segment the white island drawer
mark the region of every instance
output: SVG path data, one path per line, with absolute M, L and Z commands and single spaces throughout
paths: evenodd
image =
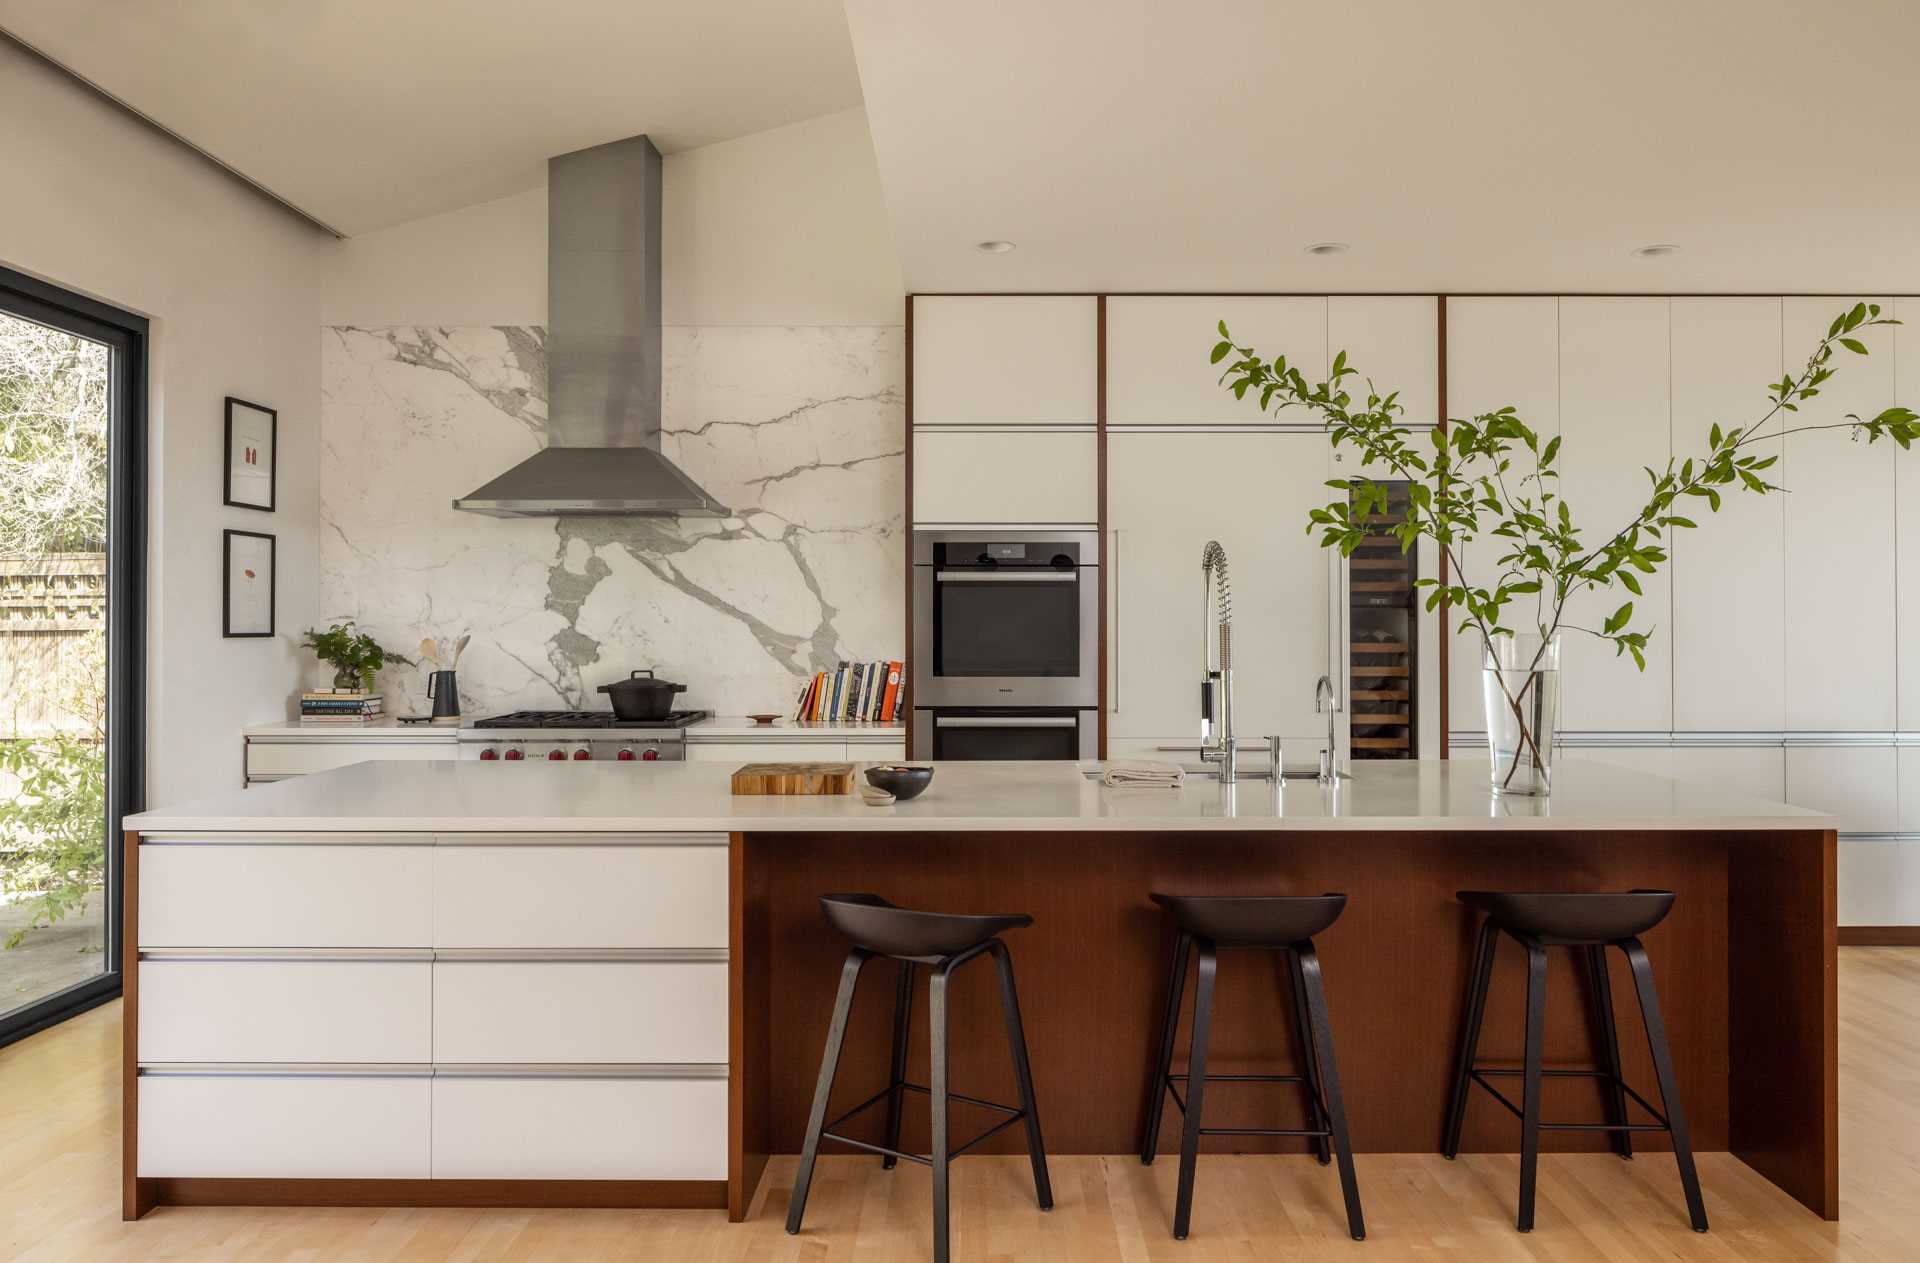
M 420 960 L 146 958 L 139 963 L 138 1053 L 140 1062 L 431 1063 L 432 966 L 423 953 Z
M 433 1080 L 433 1177 L 440 1179 L 649 1179 L 721 1180 L 727 1173 L 727 1082 L 724 1076 L 701 1079 L 654 1078 L 485 1077 L 444 1074 Z
M 728 1055 L 728 981 L 725 961 L 632 962 L 628 961 L 441 961 L 434 964 L 433 1059 L 443 1063 L 725 1063 Z
M 235 1077 L 157 1073 L 140 1076 L 138 1098 L 138 1174 L 143 1177 L 232 1177 L 425 1179 L 431 1174 L 431 1081 L 428 1077 L 257 1075 Z
M 724 834 L 710 840 L 652 844 L 639 837 L 597 845 L 512 845 L 488 844 L 446 845 L 436 848 L 433 890 L 434 946 L 445 948 L 724 948 L 728 941 L 728 854 Z
M 139 855 L 139 934 L 142 947 L 426 947 L 431 945 L 433 855 L 429 835 L 421 835 L 415 845 L 237 844 L 195 839 L 141 844 Z

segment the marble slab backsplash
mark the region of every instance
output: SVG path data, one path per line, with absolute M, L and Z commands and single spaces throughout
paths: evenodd
M 320 607 L 325 618 L 353 618 L 388 647 L 415 658 L 422 636 L 473 637 L 459 668 L 462 709 L 470 718 L 518 708 L 604 708 L 596 687 L 643 667 L 690 686 L 677 703 L 727 714 L 790 710 L 806 677 L 838 661 L 901 657 L 904 441 L 903 331 L 897 327 L 674 327 L 663 330 L 664 452 L 735 512 L 731 518 L 597 517 L 499 519 L 453 510 L 450 503 L 545 446 L 547 423 L 545 330 L 513 327 L 331 327 L 323 330 Z M 397 666 L 381 674 L 390 713 L 425 712 L 425 669 Z

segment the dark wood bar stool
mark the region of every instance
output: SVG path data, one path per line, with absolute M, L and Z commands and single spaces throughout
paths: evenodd
M 1314 1137 L 1321 1164 L 1337 1159 L 1350 1232 L 1355 1241 L 1364 1239 L 1365 1233 L 1319 960 L 1311 939 L 1336 922 L 1348 901 L 1342 893 L 1308 897 L 1192 897 L 1154 893 L 1151 898 L 1170 914 L 1178 927 L 1158 1057 L 1154 1067 L 1140 1157 L 1144 1165 L 1153 1163 L 1166 1096 L 1171 1095 L 1184 1117 L 1173 1237 L 1184 1240 L 1189 1234 L 1194 1176 L 1201 1135 Z M 1293 998 L 1293 1021 L 1301 1054 L 1302 1075 L 1207 1074 L 1218 951 L 1239 949 L 1282 952 L 1287 960 Z M 1206 1084 L 1222 1082 L 1299 1083 L 1306 1087 L 1311 1127 L 1300 1129 L 1203 1127 L 1202 1114 Z M 1198 952 L 1197 983 L 1187 1072 L 1173 1075 L 1172 1064 L 1190 952 Z M 1185 1100 L 1173 1086 L 1186 1086 Z
M 824 1138 L 879 1153 L 890 1170 L 900 1157 L 932 1167 L 933 1258 L 939 1263 L 949 1260 L 949 1161 L 1015 1123 L 1024 1121 L 1038 1205 L 1050 1211 L 1053 1200 L 1011 963 L 999 933 L 1033 924 L 1028 915 L 954 915 L 904 909 L 874 894 L 830 894 L 819 899 L 827 921 L 854 943 L 844 964 L 803 1145 L 786 1227 L 794 1235 L 800 1231 L 819 1144 Z M 1021 1101 L 1018 1109 L 949 1090 L 947 987 L 954 970 L 983 954 L 991 954 L 996 962 L 1005 1027 Z M 858 979 L 866 962 L 878 955 L 899 961 L 890 1080 L 887 1087 L 828 1123 L 826 1115 Z M 914 975 L 921 965 L 929 967 L 930 1086 L 921 1086 L 904 1080 Z M 931 1098 L 932 1153 L 926 1157 L 898 1149 L 902 1093 L 923 1093 Z M 1007 1115 L 1001 1121 L 963 1145 L 949 1145 L 949 1102 L 960 1101 Z M 885 1100 L 885 1144 L 876 1145 L 837 1133 L 837 1129 L 848 1120 Z
M 1666 1130 L 1671 1136 L 1691 1224 L 1696 1232 L 1707 1232 L 1708 1224 L 1650 964 L 1638 936 L 1662 922 L 1676 898 L 1667 891 L 1636 890 L 1624 893 L 1542 893 L 1458 892 L 1459 901 L 1484 914 L 1467 1000 L 1466 1025 L 1451 1098 L 1444 1153 L 1449 1160 L 1457 1156 L 1470 1085 L 1480 1086 L 1522 1121 L 1518 1230 L 1533 1229 L 1539 1140 L 1541 1131 L 1605 1131 L 1612 1135 L 1615 1152 L 1624 1159 L 1632 1158 L 1631 1133 Z M 1542 1069 L 1548 947 L 1569 947 L 1583 954 L 1592 991 L 1592 1012 L 1604 1065 L 1593 1069 Z M 1475 1060 L 1497 941 L 1502 932 L 1521 944 L 1529 955 L 1523 1068 L 1480 1067 Z M 1621 949 L 1630 966 L 1649 1043 L 1661 1104 L 1657 1109 L 1623 1080 L 1606 955 L 1609 945 Z M 1540 1120 L 1542 1080 L 1557 1077 L 1597 1078 L 1605 1082 L 1606 1123 L 1547 1123 Z M 1488 1081 L 1492 1077 L 1521 1077 L 1523 1101 L 1518 1107 Z M 1655 1119 L 1655 1123 L 1629 1124 L 1626 1104 L 1629 1097 Z

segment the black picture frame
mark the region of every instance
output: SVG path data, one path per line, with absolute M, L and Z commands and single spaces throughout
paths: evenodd
M 277 538 L 271 534 L 231 529 L 225 529 L 222 535 L 222 634 L 224 638 L 270 638 L 276 635 L 277 607 Z M 232 599 L 233 540 L 241 537 L 267 540 L 269 573 L 267 577 L 268 594 L 267 615 L 266 630 L 234 631 Z
M 271 513 L 277 509 L 277 463 L 278 455 L 277 410 L 232 396 L 224 398 L 224 428 L 222 486 L 222 503 L 226 506 Z M 233 499 L 235 406 L 265 414 L 269 419 L 271 452 L 267 477 L 267 500 L 265 504 Z

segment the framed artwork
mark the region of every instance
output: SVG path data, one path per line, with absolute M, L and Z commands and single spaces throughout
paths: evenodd
M 223 505 L 274 512 L 277 484 L 277 413 L 273 410 L 229 396 L 225 398 L 224 488 Z
M 273 637 L 275 628 L 276 540 L 272 535 L 230 529 L 223 531 L 223 637 Z

